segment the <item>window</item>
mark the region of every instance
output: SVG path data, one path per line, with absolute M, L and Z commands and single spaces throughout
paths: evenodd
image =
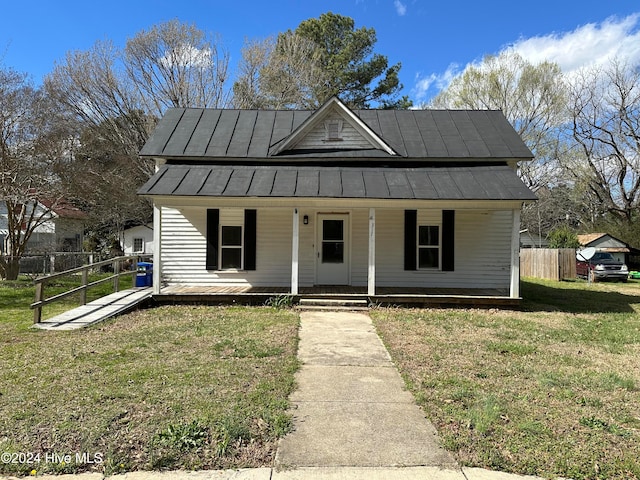
M 344 220 L 323 220 L 322 233 L 322 263 L 336 263 L 340 264 L 344 263 Z
M 439 225 L 418 225 L 418 210 L 404 210 L 404 270 L 410 271 L 419 269 L 430 270 L 437 269 L 444 272 L 455 270 L 455 210 L 442 210 L 441 221 L 424 219 L 424 223 L 431 221 Z
M 243 225 L 238 224 L 243 222 L 236 216 L 235 220 L 229 220 L 229 216 L 224 216 L 221 223 L 220 209 L 207 209 L 206 250 L 206 270 L 256 270 L 257 222 L 257 211 L 252 209 L 245 209 Z
M 221 240 L 220 249 L 220 263 L 221 269 L 242 269 L 242 249 L 242 226 L 221 226 L 221 231 L 220 236 Z
M 418 269 L 436 269 L 440 268 L 440 226 L 430 226 L 420 225 L 418 228 Z
M 343 122 L 340 120 L 330 120 L 324 123 L 326 136 L 325 139 L 327 141 L 342 141 L 342 130 Z
M 133 253 L 144 253 L 144 239 L 142 238 L 134 238 L 133 241 Z

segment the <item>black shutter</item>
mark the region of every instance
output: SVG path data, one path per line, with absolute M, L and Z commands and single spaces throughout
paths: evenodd
M 206 250 L 206 270 L 218 270 L 218 249 L 219 241 L 218 237 L 219 225 L 219 209 L 207 209 L 207 222 L 206 233 L 207 237 Z
M 442 271 L 454 271 L 455 255 L 454 256 L 455 244 L 455 210 L 442 210 Z
M 256 218 L 256 210 L 252 210 L 246 209 L 244 213 L 244 270 L 256 270 L 256 247 L 257 243 Z
M 405 210 L 404 243 L 404 270 L 416 270 L 417 243 L 417 210 Z

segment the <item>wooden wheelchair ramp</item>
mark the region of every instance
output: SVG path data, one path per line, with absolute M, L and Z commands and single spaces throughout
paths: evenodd
M 139 304 L 151 297 L 152 291 L 152 287 L 145 287 L 141 288 L 135 288 L 119 291 L 100 298 L 85 305 L 80 306 L 56 316 L 42 321 L 33 325 L 32 327 L 47 330 L 73 330 L 89 326 L 134 309 Z

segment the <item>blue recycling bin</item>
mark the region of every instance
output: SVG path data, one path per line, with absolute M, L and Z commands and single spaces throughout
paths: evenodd
M 136 281 L 135 286 L 138 287 L 152 286 L 153 272 L 153 263 L 149 262 L 137 262 L 137 268 Z

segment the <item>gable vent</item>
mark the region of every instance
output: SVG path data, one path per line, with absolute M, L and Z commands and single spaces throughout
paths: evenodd
M 330 120 L 325 122 L 324 121 L 324 125 L 326 134 L 325 141 L 342 141 L 342 128 L 343 124 L 342 120 Z

